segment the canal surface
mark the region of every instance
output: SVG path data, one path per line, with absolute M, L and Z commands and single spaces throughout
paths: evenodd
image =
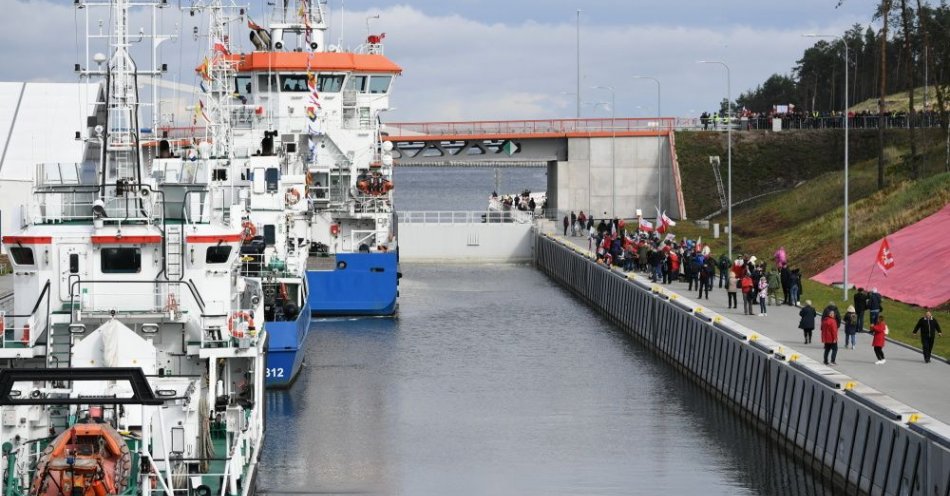
M 474 168 L 444 167 L 399 167 L 394 169 L 394 204 L 399 211 L 487 211 L 490 196 L 495 187 L 495 168 L 481 167 Z M 545 167 L 498 168 L 499 187 L 497 193 L 501 195 L 519 193 L 525 190 L 540 192 L 545 191 L 547 182 Z
M 646 494 L 824 494 L 832 492 L 763 436 L 698 387 L 533 268 L 513 265 L 447 266 L 403 264 L 399 318 L 315 321 L 307 343 L 307 364 L 290 392 L 268 392 L 267 433 L 259 486 L 265 494 L 293 493 L 316 494 L 352 493 L 457 495 Z

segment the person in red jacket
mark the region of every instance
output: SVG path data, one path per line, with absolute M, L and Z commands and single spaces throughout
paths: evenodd
M 836 361 L 838 336 L 838 324 L 836 318 L 836 312 L 832 309 L 821 319 L 821 339 L 824 346 L 824 364 L 829 365 L 829 353 L 831 358 L 830 365 L 836 365 Z
M 886 342 L 885 337 L 888 333 L 888 328 L 885 322 L 883 314 L 879 314 L 878 317 L 877 322 L 871 326 L 870 330 L 873 335 L 872 345 L 877 359 L 876 364 L 882 364 L 886 363 L 885 356 L 883 352 L 883 348 Z

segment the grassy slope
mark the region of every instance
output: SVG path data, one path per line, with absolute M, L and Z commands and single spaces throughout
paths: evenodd
M 777 186 L 793 177 L 800 186 L 734 208 L 734 252 L 754 254 L 768 260 L 778 246 L 786 246 L 793 266 L 801 267 L 806 276 L 811 276 L 839 260 L 843 245 L 841 230 L 843 218 L 843 178 L 840 169 L 840 153 L 833 138 L 809 132 L 799 137 L 770 135 L 777 140 L 767 144 L 769 133 L 758 136 L 759 143 L 751 143 L 754 138 L 734 148 L 734 197 L 738 201 L 755 193 L 755 187 Z M 851 203 L 851 251 L 855 251 L 891 232 L 924 218 L 950 202 L 950 173 L 944 173 L 944 153 L 942 140 L 931 132 L 924 138 L 924 179 L 914 182 L 905 180 L 906 172 L 901 164 L 905 137 L 899 132 L 888 135 L 887 188 L 876 191 L 876 161 L 872 137 L 864 136 L 852 142 L 852 164 L 849 171 Z M 703 159 L 703 167 L 685 167 L 681 142 L 687 142 L 687 156 L 698 162 L 697 154 L 713 154 L 719 137 L 694 134 L 686 139 L 677 136 L 678 153 L 684 172 L 684 194 L 688 199 L 688 212 L 709 211 L 719 208 L 707 159 Z M 917 307 L 893 301 L 885 301 L 885 309 L 892 332 L 891 337 L 919 346 L 919 340 L 909 333 L 923 312 Z M 818 307 L 832 300 L 844 308 L 841 291 L 809 281 L 805 282 L 804 297 L 813 300 Z M 679 235 L 690 237 L 702 236 L 711 243 L 716 254 L 725 250 L 725 237 L 712 241 L 710 232 L 684 222 L 677 229 Z M 935 352 L 950 358 L 950 336 L 938 340 Z M 753 163 L 762 164 L 755 175 L 744 174 L 739 163 L 751 168 Z M 950 329 L 950 315 L 941 311 L 937 316 Z M 740 159 L 741 154 L 764 149 L 768 152 Z M 783 158 L 772 149 L 787 148 Z M 720 215 L 712 220 L 725 224 L 725 215 Z M 739 186 L 740 178 L 754 183 Z M 808 166 L 798 165 L 801 160 L 807 160 Z M 802 159 L 808 153 L 814 157 L 810 160 Z

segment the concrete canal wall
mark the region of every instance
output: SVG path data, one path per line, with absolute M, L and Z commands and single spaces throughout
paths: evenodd
M 848 492 L 856 490 L 873 495 L 950 495 L 950 427 L 842 374 L 750 330 L 721 317 L 680 296 L 666 292 L 642 277 L 625 275 L 592 262 L 586 254 L 543 234 L 536 234 L 534 260 L 539 269 L 597 309 L 617 325 L 734 408 L 736 412 L 754 423 L 800 456 L 817 471 L 836 480 Z
M 401 260 L 419 262 L 486 263 L 529 263 L 532 259 L 532 243 L 534 239 L 530 219 L 512 219 L 510 215 L 503 223 L 499 212 L 399 212 L 398 238 Z

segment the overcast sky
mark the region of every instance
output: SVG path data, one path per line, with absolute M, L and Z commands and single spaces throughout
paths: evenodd
M 521 119 L 575 117 L 576 66 L 576 10 L 581 8 L 582 108 L 583 116 L 610 117 L 608 107 L 597 103 L 611 100 L 610 92 L 592 86 L 615 86 L 618 118 L 656 115 L 656 91 L 654 83 L 631 78 L 638 74 L 661 79 L 663 115 L 687 116 L 714 109 L 726 93 L 726 78 L 722 67 L 696 64 L 701 59 L 723 60 L 732 67 L 732 98 L 775 73 L 788 73 L 804 49 L 816 40 L 801 37 L 802 32 L 840 33 L 855 23 L 868 24 L 874 5 L 870 0 L 847 0 L 836 9 L 837 0 L 672 0 L 665 2 L 641 0 L 420 0 L 416 1 L 346 0 L 343 20 L 345 45 L 357 45 L 366 34 L 366 17 L 379 14 L 381 19 L 372 21 L 372 31 L 386 32 L 386 54 L 403 67 L 405 73 L 394 88 L 393 109 L 385 118 L 390 121 Z M 71 66 L 77 61 L 76 22 L 71 0 L 1 0 L 6 21 L 0 36 L 1 81 L 75 81 Z M 185 33 L 178 43 L 165 45 L 165 60 L 183 83 L 196 84 L 193 69 L 201 56 L 189 34 L 196 20 L 173 12 L 165 14 L 166 31 L 178 24 Z M 332 0 L 333 40 L 339 36 L 341 0 Z M 264 7 L 264 0 L 249 0 L 254 14 Z M 237 39 L 247 40 L 243 31 Z

